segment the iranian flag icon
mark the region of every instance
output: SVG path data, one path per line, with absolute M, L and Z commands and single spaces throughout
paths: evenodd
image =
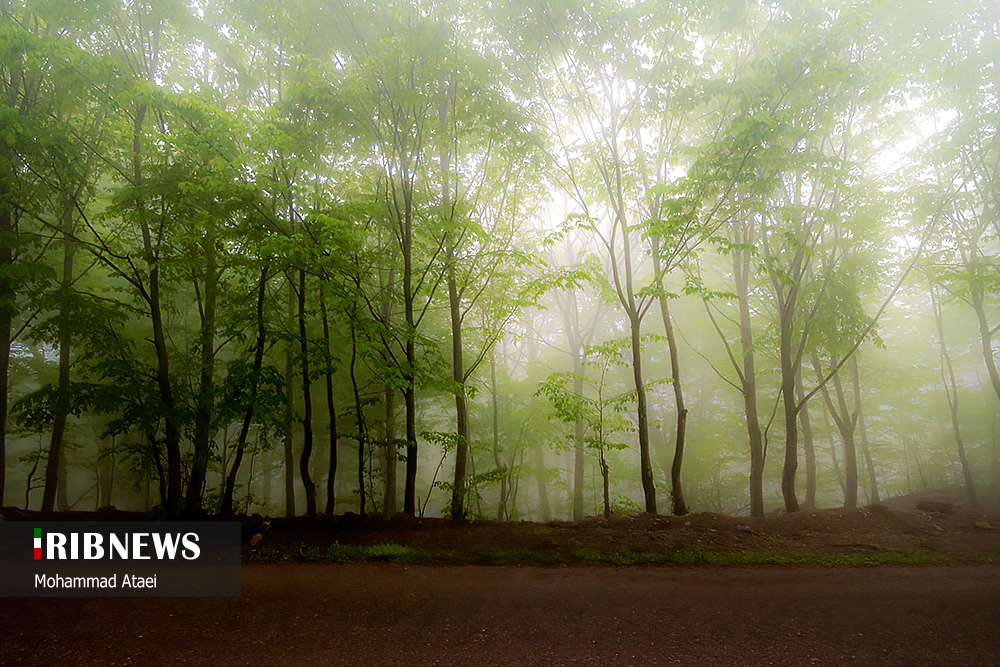
M 42 559 L 42 547 L 41 528 L 34 528 L 34 559 Z

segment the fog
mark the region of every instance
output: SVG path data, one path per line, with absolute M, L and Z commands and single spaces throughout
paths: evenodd
M 282 3 L 197 2 L 165 11 L 158 2 L 82 3 L 64 9 L 30 1 L 2 7 L 0 78 L 0 344 L 3 505 L 36 510 L 128 509 L 173 515 L 358 513 L 542 522 L 644 512 L 749 515 L 866 505 L 913 494 L 973 505 L 1000 501 L 1000 386 L 995 339 L 1000 326 L 1000 154 L 996 11 L 952 3 L 576 3 L 315 2 L 293 12 Z

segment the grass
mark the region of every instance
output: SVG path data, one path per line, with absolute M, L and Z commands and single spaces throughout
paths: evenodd
M 742 567 L 777 566 L 834 567 L 921 566 L 946 564 L 951 561 L 945 556 L 919 551 L 882 550 L 863 555 L 837 553 L 815 554 L 772 553 L 752 551 L 722 552 L 695 550 L 635 551 L 623 548 L 611 553 L 603 553 L 583 548 L 573 548 L 566 551 L 551 549 L 477 547 L 468 553 L 460 553 L 429 550 L 414 546 L 391 543 L 384 543 L 368 546 L 346 545 L 334 542 L 324 551 L 317 546 L 303 544 L 296 547 L 268 547 L 249 552 L 248 562 L 273 562 L 286 561 L 347 563 L 370 562 L 508 565 L 530 564 L 548 566 L 566 566 L 584 564 L 619 566 L 645 566 Z
M 334 562 L 341 563 L 375 561 L 403 563 L 414 563 L 428 560 L 432 555 L 417 547 L 392 543 L 385 543 L 368 546 L 341 545 L 335 542 L 329 546 L 326 552 L 326 558 Z

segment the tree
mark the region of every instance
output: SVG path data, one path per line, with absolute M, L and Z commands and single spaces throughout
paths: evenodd
M 544 13 L 553 91 L 546 100 L 554 124 L 570 123 L 578 137 L 559 136 L 562 179 L 578 210 L 580 223 L 599 240 L 610 277 L 606 292 L 628 318 L 632 348 L 632 368 L 636 394 L 637 430 L 645 511 L 656 513 L 657 502 L 649 449 L 649 420 L 641 351 L 642 324 L 651 306 L 659 302 L 672 351 L 676 351 L 663 285 L 666 275 L 684 261 L 704 239 L 704 230 L 697 218 L 686 215 L 664 215 L 671 201 L 662 195 L 681 159 L 672 154 L 686 131 L 690 107 L 681 103 L 695 51 L 696 14 L 672 5 L 626 8 L 610 4 L 587 8 L 572 6 Z M 676 509 L 685 510 L 679 484 L 684 428 L 679 428 L 676 449 L 675 498 L 682 498 Z M 679 420 L 687 419 L 682 397 L 677 403 Z M 679 374 L 679 359 L 672 357 L 672 372 Z M 652 149 L 644 139 L 642 135 L 653 136 Z M 652 254 L 653 268 L 642 266 Z M 617 55 L 612 62 L 603 57 L 609 52 Z M 632 26 L 632 31 L 621 31 L 621 25 Z
M 545 396 L 550 402 L 557 418 L 568 424 L 585 423 L 584 437 L 587 448 L 596 451 L 602 482 L 604 519 L 611 518 L 610 467 L 605 455 L 608 450 L 623 449 L 623 445 L 613 439 L 616 434 L 633 432 L 635 428 L 625 415 L 635 397 L 635 391 L 628 391 L 612 396 L 606 396 L 608 370 L 614 366 L 625 365 L 631 341 L 611 341 L 587 349 L 586 354 L 595 360 L 589 363 L 599 371 L 599 377 L 592 379 L 581 378 L 574 373 L 551 375 L 539 384 L 538 394 Z M 585 385 L 584 391 L 576 391 L 579 384 Z

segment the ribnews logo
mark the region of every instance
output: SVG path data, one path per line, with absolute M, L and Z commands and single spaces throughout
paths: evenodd
M 194 560 L 200 557 L 199 535 L 195 532 L 181 533 L 128 533 L 122 534 L 111 533 L 106 548 L 104 544 L 104 535 L 98 532 L 69 533 L 47 532 L 45 556 L 42 547 L 42 528 L 34 527 L 33 548 L 35 560 L 49 559 L 68 560 L 92 560 L 117 557 L 123 560 L 173 559 L 179 556 L 187 560 Z
M 174 522 L 135 521 L 131 522 L 98 522 L 84 521 L 35 523 L 0 521 L 0 597 L 101 596 L 202 597 L 238 597 L 240 593 L 240 524 L 234 521 Z M 25 547 L 31 542 L 30 558 Z

